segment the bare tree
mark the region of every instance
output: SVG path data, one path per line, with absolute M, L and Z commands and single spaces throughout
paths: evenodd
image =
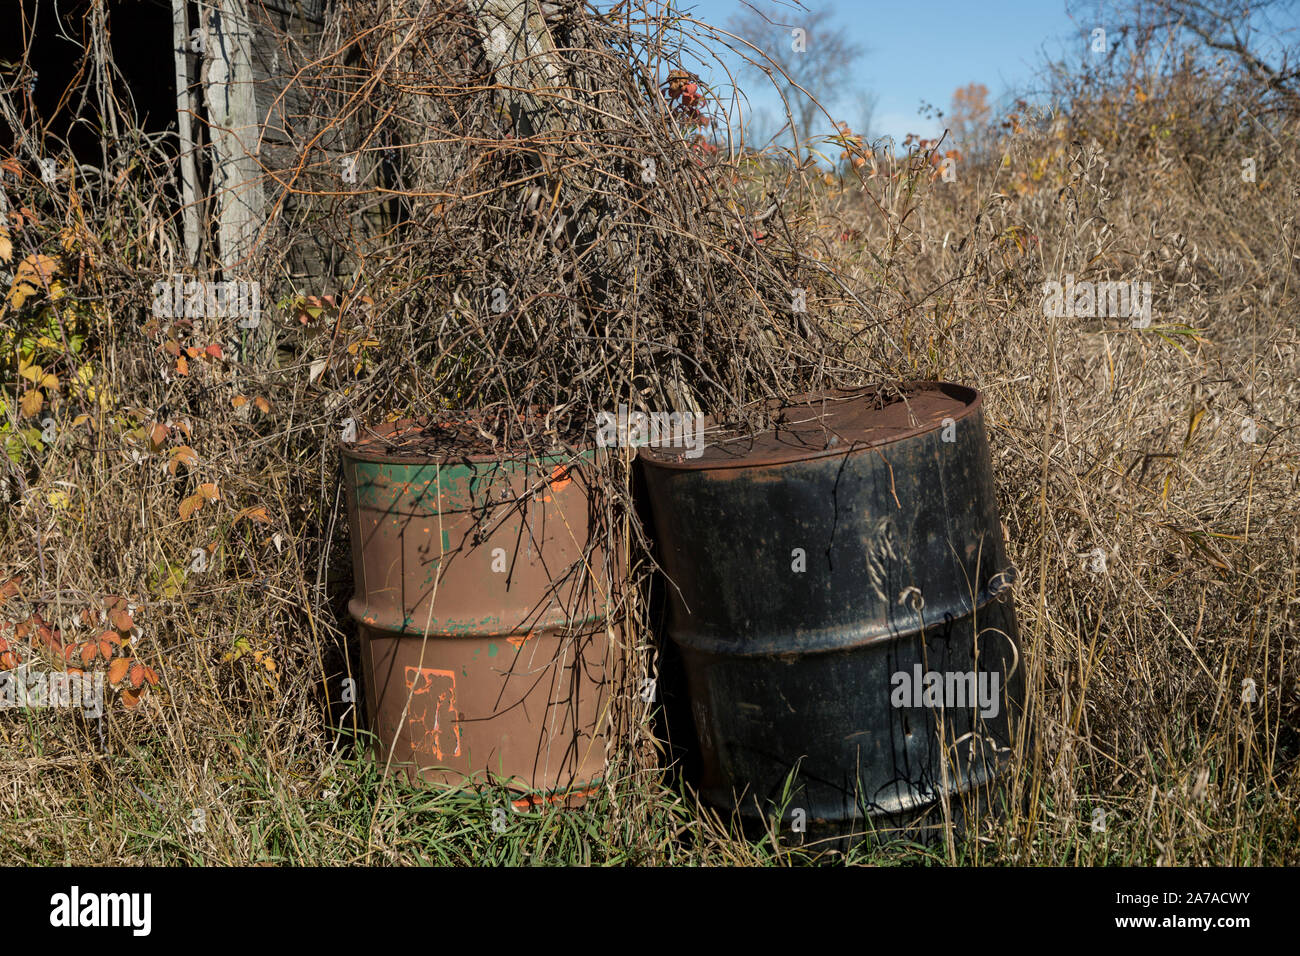
M 1288 109 L 1300 109 L 1300 45 L 1294 36 L 1284 40 L 1287 30 L 1272 20 L 1274 11 L 1292 12 L 1293 0 L 1130 0 L 1120 15 L 1121 38 L 1131 30 L 1141 37 L 1168 36 L 1183 40 L 1187 34 L 1204 47 L 1233 62 Z M 1081 20 L 1093 14 L 1091 4 L 1085 1 L 1070 5 Z M 1265 52 L 1266 40 L 1271 48 Z
M 749 78 L 769 81 L 785 101 L 799 143 L 831 126 L 824 107 L 835 105 L 860 89 L 856 85 L 857 66 L 867 50 L 847 36 L 828 7 L 806 8 L 803 4 L 759 7 L 746 3 L 743 12 L 732 16 L 727 23 L 728 30 L 762 52 L 741 72 Z M 854 103 L 860 121 L 870 118 L 873 101 L 869 95 Z

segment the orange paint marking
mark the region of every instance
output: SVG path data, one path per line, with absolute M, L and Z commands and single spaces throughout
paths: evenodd
M 568 466 L 558 464 L 546 481 L 547 486 L 554 492 L 560 492 L 572 482 Z M 552 501 L 552 494 L 543 494 L 539 498 L 544 504 Z
M 558 465 L 552 473 L 548 482 L 555 491 L 561 491 L 572 482 L 568 467 L 564 465 Z
M 444 739 L 450 744 L 450 739 L 444 737 L 447 731 L 442 718 L 450 722 L 450 733 L 455 745 L 450 757 L 461 757 L 459 717 L 456 707 L 456 693 L 454 671 L 408 666 L 404 668 L 406 686 L 412 697 L 408 720 L 408 725 L 416 742 L 414 746 L 416 752 L 428 753 L 438 760 L 445 760 Z

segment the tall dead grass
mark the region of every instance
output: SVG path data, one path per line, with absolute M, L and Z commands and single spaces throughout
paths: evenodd
M 759 862 L 795 859 L 769 841 L 748 842 L 664 781 L 642 708 L 625 728 L 610 784 L 582 813 L 548 812 L 513 818 L 504 835 L 490 826 L 499 794 L 422 794 L 376 776 L 354 740 L 360 717 L 343 690 L 357 658 L 345 605 L 350 582 L 336 450 L 342 424 L 460 404 L 571 406 L 579 417 L 620 401 L 734 413 L 749 399 L 821 382 L 943 377 L 983 388 L 1029 671 L 1038 749 L 1020 762 L 1007 815 L 938 850 L 881 850 L 906 859 L 1022 863 L 1290 863 L 1297 805 L 1297 467 L 1296 118 L 1259 109 L 1247 78 L 1188 63 L 1132 91 L 1118 79 L 1059 74 L 1051 111 L 1022 110 L 997 137 L 990 165 L 960 164 L 947 183 L 921 150 L 900 150 L 828 185 L 821 171 L 698 133 L 657 89 L 676 65 L 654 22 L 572 25 L 603 36 L 604 55 L 574 55 L 573 71 L 606 79 L 600 103 L 571 94 L 599 123 L 517 137 L 495 106 L 459 13 L 413 21 L 408 12 L 360 26 L 341 20 L 306 81 L 331 91 L 301 128 L 336 117 L 366 158 L 412 143 L 349 207 L 331 185 L 342 146 L 304 157 L 293 187 L 321 202 L 314 227 L 351 257 L 349 280 L 336 289 L 276 288 L 263 339 L 241 330 L 148 322 L 152 282 L 172 270 L 179 229 L 163 197 L 178 192 L 165 150 L 123 140 L 92 170 L 66 164 L 51 184 L 36 165 L 57 143 L 26 141 L 4 183 L 11 209 L 9 270 L 29 256 L 48 256 L 52 269 L 3 310 L 7 476 L 0 582 L 15 579 L 2 615 L 11 624 L 38 614 L 77 647 L 108 625 L 79 620 L 108 593 L 132 601 L 136 658 L 162 677 L 134 708 L 113 691 L 103 723 L 52 709 L 0 713 L 0 837 L 9 860 L 30 863 Z M 1150 281 L 1156 311 L 1151 325 L 1044 316 L 1042 283 L 1066 277 Z M 651 567 L 641 555 L 622 612 L 635 664 L 655 667 L 640 589 Z M 638 540 L 627 470 L 610 478 L 622 504 L 608 531 Z M 0 96 L 17 124 L 23 78 L 12 76 Z M 180 506 L 207 485 L 218 495 L 183 520 Z M 55 667 L 54 656 L 23 638 L 23 654 Z M 39 386 L 43 408 L 25 416 L 20 401 Z M 788 308 L 793 288 L 805 290 L 807 313 Z M 507 311 L 492 312 L 493 289 L 506 289 Z M 1242 181 L 1244 158 L 1256 159 L 1256 181 Z M 659 189 L 640 174 L 653 156 Z M 42 375 L 23 377 L 21 351 Z

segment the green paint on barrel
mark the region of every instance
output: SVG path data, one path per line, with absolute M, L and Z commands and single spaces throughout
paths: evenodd
M 608 631 L 603 598 L 612 589 L 605 578 L 596 583 L 572 571 L 588 565 L 608 574 L 598 542 L 590 542 L 590 473 L 583 466 L 595 462 L 599 450 L 502 459 L 486 455 L 431 455 L 402 450 L 419 447 L 430 434 L 410 422 L 365 429 L 366 440 L 341 447 L 352 543 L 355 592 L 348 609 L 360 627 L 368 713 L 381 753 L 393 746 L 393 763 L 431 783 L 483 782 L 489 772 L 527 791 L 561 792 L 601 776 L 605 750 L 600 715 L 607 702 Z M 528 660 L 501 654 L 500 641 L 531 637 Z M 504 548 L 510 556 L 511 575 L 488 573 L 494 548 Z

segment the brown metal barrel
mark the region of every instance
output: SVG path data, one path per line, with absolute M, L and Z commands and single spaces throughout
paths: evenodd
M 348 610 L 360 626 L 367 707 L 381 760 L 434 784 L 455 785 L 497 778 L 535 799 L 562 799 L 598 782 L 605 763 L 604 724 L 612 660 L 606 612 L 611 575 L 604 550 L 591 541 L 595 450 L 562 450 L 538 456 L 506 456 L 440 451 L 431 427 L 405 421 L 367 431 L 362 440 L 341 447 L 356 587 Z

